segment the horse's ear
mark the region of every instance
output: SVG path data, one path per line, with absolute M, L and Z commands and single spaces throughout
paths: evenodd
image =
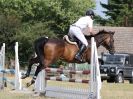
M 112 33 L 114 36 L 115 32 L 115 31 L 113 31 Z
M 114 35 L 115 31 L 110 31 L 111 34 Z
M 104 32 L 106 30 L 103 29 L 100 31 Z

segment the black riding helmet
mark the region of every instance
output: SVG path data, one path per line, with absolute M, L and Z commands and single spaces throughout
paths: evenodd
M 87 10 L 86 12 L 86 16 L 89 16 L 94 17 L 95 15 L 93 11 L 94 10 Z

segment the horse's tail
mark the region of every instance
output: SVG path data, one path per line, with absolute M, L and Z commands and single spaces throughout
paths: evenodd
M 44 46 L 48 40 L 48 37 L 42 37 L 38 38 L 36 41 L 35 39 L 34 45 L 35 51 L 37 55 L 39 63 L 41 64 L 39 65 L 44 65 L 44 61 L 43 63 L 44 59 Z

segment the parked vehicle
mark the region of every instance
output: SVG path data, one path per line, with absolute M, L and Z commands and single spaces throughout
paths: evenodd
M 123 83 L 124 83 L 124 80 L 129 80 L 130 83 L 133 83 L 133 54 L 125 53 L 116 53 L 113 55 L 112 55 L 108 53 L 102 53 L 101 56 L 101 62 L 100 69 L 102 82 L 103 80 L 107 80 L 107 82 Z

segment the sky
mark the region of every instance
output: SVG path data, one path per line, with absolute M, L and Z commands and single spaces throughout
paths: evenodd
M 103 12 L 101 11 L 106 11 L 106 9 L 102 8 L 102 5 L 101 7 L 100 2 L 107 4 L 108 2 L 108 0 L 95 0 L 96 2 L 96 4 L 95 13 L 99 15 L 104 18 L 107 18 Z

